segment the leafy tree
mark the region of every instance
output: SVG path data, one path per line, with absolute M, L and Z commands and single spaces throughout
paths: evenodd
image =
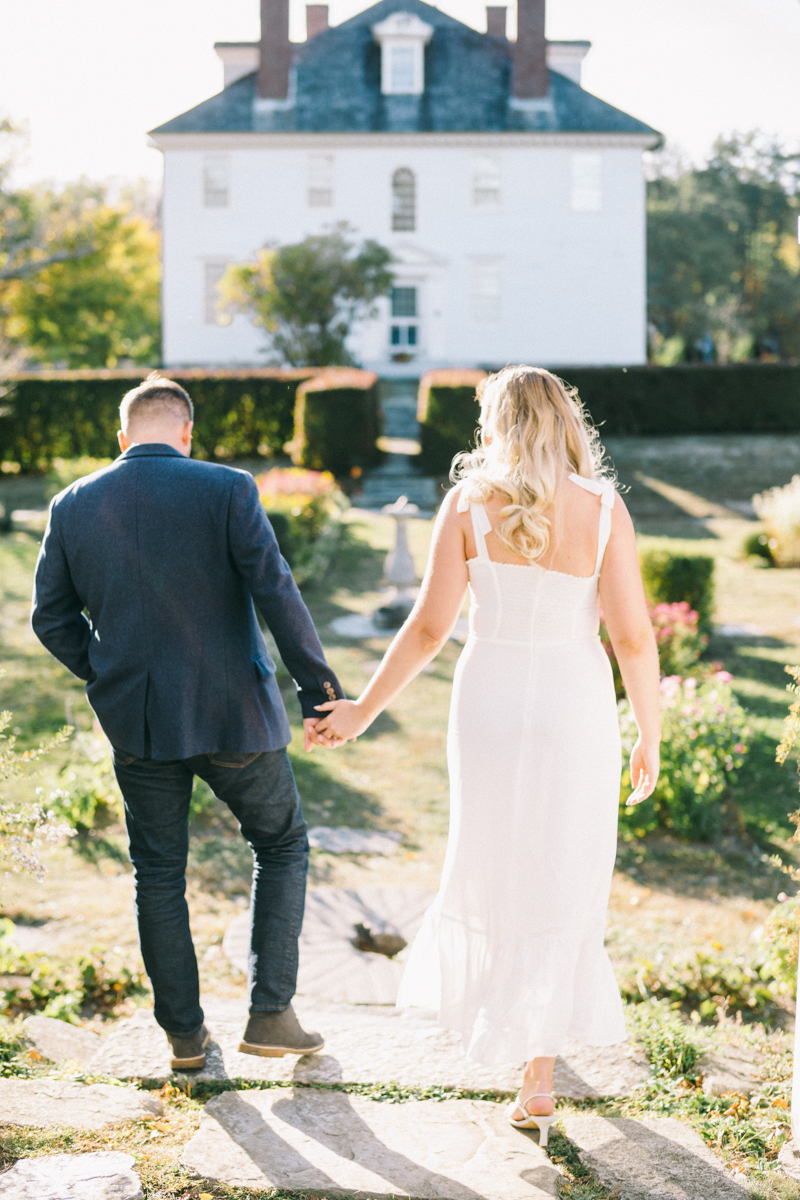
M 20 209 L 39 230 L 39 241 L 29 248 L 28 257 L 4 284 L 0 273 L 0 304 L 5 313 L 5 333 L 11 342 L 24 347 L 34 360 L 76 367 L 114 367 L 122 360 L 146 363 L 159 356 L 160 292 L 159 236 L 151 221 L 133 211 L 130 202 L 110 204 L 104 187 L 82 181 L 59 192 L 42 189 L 27 192 Z
M 257 254 L 255 262 L 230 266 L 220 283 L 221 319 L 230 321 L 232 311 L 250 313 L 254 323 L 267 331 L 273 351 L 281 362 L 294 366 L 352 365 L 354 361 L 345 344 L 355 322 L 375 315 L 375 300 L 391 291 L 390 252 L 374 240 L 366 240 L 357 249 L 349 239 L 352 230 L 340 223 L 331 234 L 309 236 L 299 243 L 278 248 L 266 246 Z
M 800 356 L 800 254 L 797 242 L 797 222 L 800 211 L 800 154 L 791 154 L 757 133 L 718 139 L 708 163 L 698 170 L 666 159 L 658 166 L 648 188 L 648 310 L 657 350 L 663 359 L 700 356 L 705 341 L 707 354 L 721 361 Z

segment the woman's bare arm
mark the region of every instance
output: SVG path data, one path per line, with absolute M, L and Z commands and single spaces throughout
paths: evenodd
M 378 670 L 357 701 L 339 700 L 316 706 L 324 715 L 316 725 L 317 735 L 336 740 L 336 744 L 353 739 L 363 732 L 400 691 L 436 656 L 448 638 L 462 607 L 468 581 L 464 538 L 457 508 L 457 488 L 447 495 L 436 520 L 428 564 L 416 604 L 389 648 Z
M 606 625 L 640 734 L 631 758 L 631 777 L 634 791 L 627 803 L 637 803 L 651 794 L 657 782 L 659 767 L 660 720 L 658 651 L 644 595 L 633 526 L 624 502 L 617 495 L 612 514 L 612 529 L 600 576 L 600 596 Z

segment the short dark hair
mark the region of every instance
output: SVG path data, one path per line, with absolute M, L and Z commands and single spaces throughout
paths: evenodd
M 143 418 L 157 417 L 162 414 L 174 416 L 184 421 L 193 421 L 194 414 L 192 401 L 187 392 L 175 381 L 161 376 L 156 372 L 152 372 L 140 385 L 126 393 L 120 405 L 120 418 L 123 429 L 127 428 L 130 424 Z

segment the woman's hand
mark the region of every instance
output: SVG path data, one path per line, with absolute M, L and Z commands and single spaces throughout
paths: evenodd
M 626 806 L 634 806 L 646 799 L 653 793 L 658 779 L 660 766 L 658 743 L 645 745 L 640 738 L 636 743 L 631 754 L 630 767 L 631 780 L 634 789 L 627 799 Z
M 342 745 L 347 741 L 355 741 L 357 737 L 366 730 L 371 722 L 360 702 L 343 699 L 328 702 L 315 706 L 316 710 L 326 714 L 316 722 L 315 734 L 334 746 Z

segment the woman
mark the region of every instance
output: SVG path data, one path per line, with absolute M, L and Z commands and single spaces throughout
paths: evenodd
M 460 1031 L 467 1055 L 487 1065 L 527 1059 L 522 1088 L 508 1116 L 519 1127 L 539 1126 L 543 1144 L 554 1117 L 551 1075 L 567 1038 L 600 1047 L 626 1038 L 621 1001 L 604 945 L 607 902 L 615 855 L 621 756 L 612 670 L 598 636 L 598 598 L 640 733 L 631 757 L 632 804 L 652 794 L 659 772 L 658 655 L 642 589 L 632 522 L 612 480 L 603 474 L 601 446 L 578 401 L 555 376 L 540 368 L 512 367 L 483 381 L 478 451 L 457 457 L 453 475 L 458 484 L 446 497 L 436 521 L 430 559 L 417 603 L 360 699 L 327 702 L 316 732 L 338 744 L 357 737 L 444 645 L 470 588 L 470 635 L 455 671 L 448 741 L 452 825 L 440 889 L 413 946 L 397 1003 L 437 1009 L 441 1026 Z

